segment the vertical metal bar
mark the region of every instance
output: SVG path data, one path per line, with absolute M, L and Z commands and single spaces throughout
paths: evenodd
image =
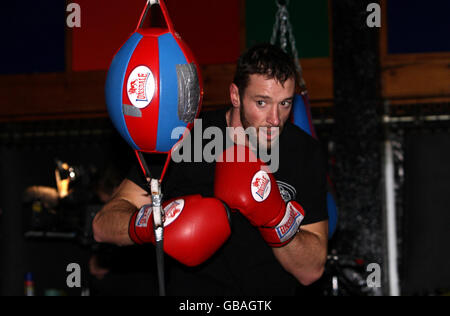
M 399 296 L 400 294 L 399 286 L 398 267 L 397 237 L 396 226 L 395 190 L 394 165 L 392 147 L 391 141 L 389 139 L 385 141 L 385 162 L 384 171 L 385 183 L 386 215 L 387 249 L 387 259 L 389 278 L 389 292 L 391 296 Z

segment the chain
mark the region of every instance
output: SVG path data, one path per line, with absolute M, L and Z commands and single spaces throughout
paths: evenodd
M 300 80 L 299 84 L 302 89 L 306 89 L 306 85 L 303 76 L 303 70 L 299 61 L 299 58 L 292 26 L 290 22 L 289 13 L 287 8 L 289 4 L 289 0 L 285 0 L 283 4 L 279 0 L 275 0 L 278 10 L 275 17 L 275 21 L 273 29 L 270 43 L 274 45 L 276 44 L 278 32 L 281 36 L 279 37 L 281 49 L 285 52 L 287 52 L 287 48 L 289 43 L 291 46 L 291 52 L 294 59 L 297 71 L 299 75 Z

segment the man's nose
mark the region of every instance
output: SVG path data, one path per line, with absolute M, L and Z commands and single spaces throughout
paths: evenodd
M 278 107 L 279 106 L 274 105 L 271 109 L 268 115 L 267 122 L 273 126 L 279 126 L 280 122 L 280 113 Z

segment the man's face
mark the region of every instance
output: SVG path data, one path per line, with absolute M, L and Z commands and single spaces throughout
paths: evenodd
M 242 126 L 246 129 L 249 127 L 255 127 L 257 134 L 257 138 L 258 144 L 266 148 L 270 149 L 272 145 L 277 141 L 284 126 L 289 117 L 293 102 L 295 87 L 295 82 L 293 78 L 289 79 L 283 84 L 275 79 L 267 79 L 264 75 L 250 75 L 248 86 L 240 99 L 240 115 Z

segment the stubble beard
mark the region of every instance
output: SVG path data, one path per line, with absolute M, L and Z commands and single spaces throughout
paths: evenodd
M 271 149 L 279 140 L 282 129 L 282 127 L 278 127 L 277 137 L 273 139 L 269 140 L 265 139 L 260 139 L 262 138 L 261 133 L 261 127 L 253 127 L 246 117 L 244 109 L 242 103 L 240 106 L 240 117 L 241 123 L 244 129 L 244 130 L 248 130 L 249 126 L 251 128 L 252 134 L 256 133 L 256 135 L 252 135 L 252 137 L 246 137 L 254 148 L 265 149 L 269 153 Z M 272 127 L 263 127 L 263 134 L 267 135 L 267 131 Z

